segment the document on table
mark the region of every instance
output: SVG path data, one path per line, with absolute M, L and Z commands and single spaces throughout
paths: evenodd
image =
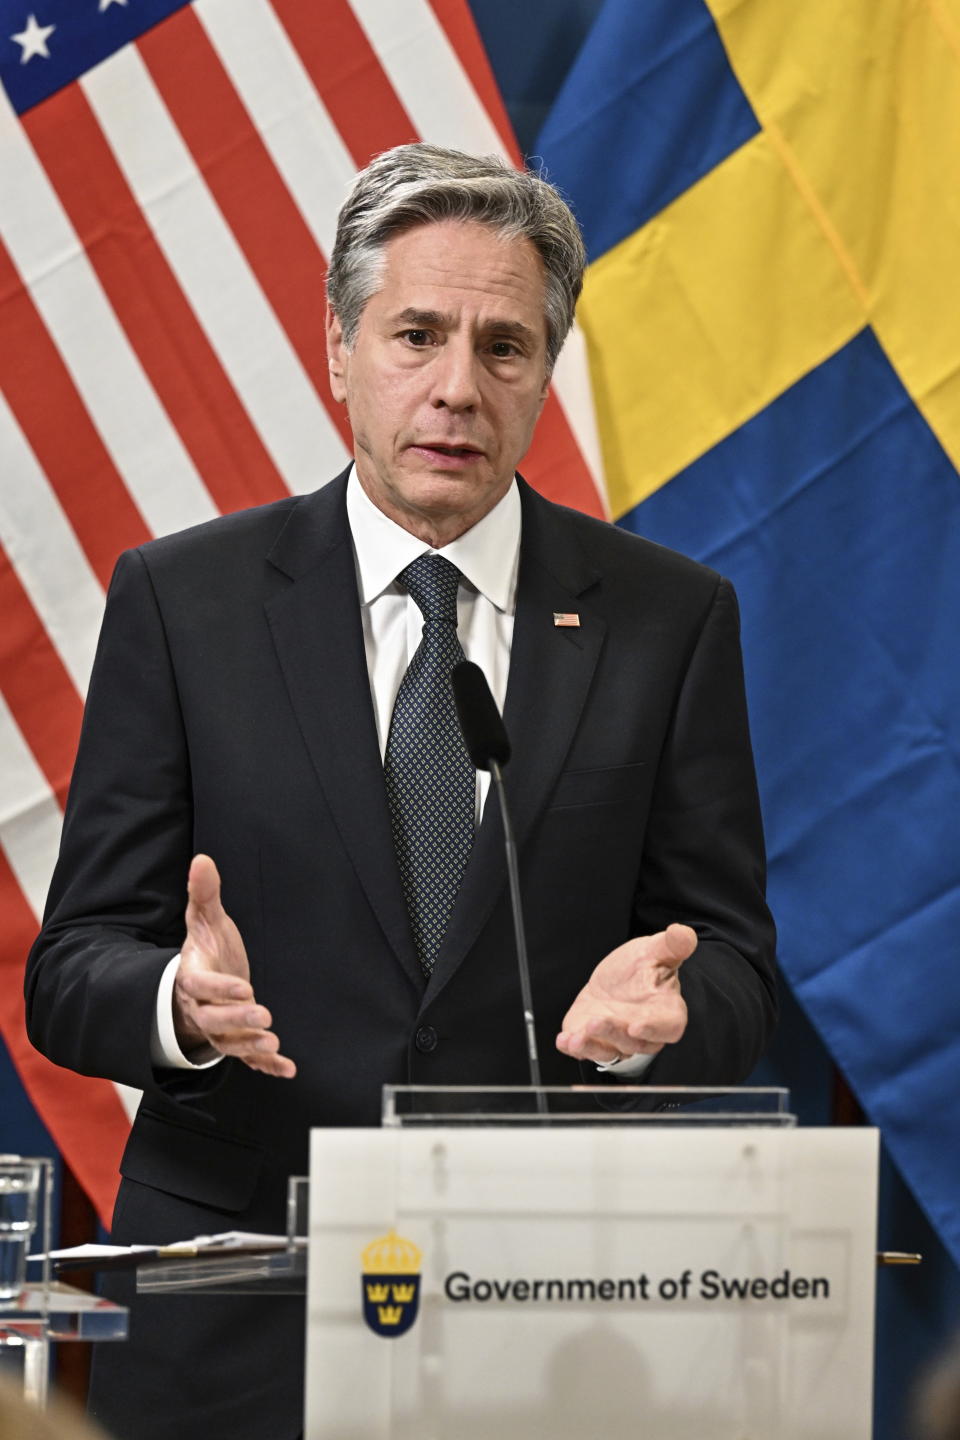
M 100 1262 L 119 1263 L 152 1257 L 163 1258 L 190 1257 L 210 1253 L 281 1250 L 287 1248 L 289 1241 L 286 1235 L 236 1231 L 228 1231 L 213 1235 L 203 1235 L 180 1241 L 159 1245 L 142 1244 L 127 1246 L 91 1243 L 49 1251 L 49 1259 L 58 1264 L 66 1262 L 75 1267 L 85 1263 L 95 1269 Z M 48 1257 L 44 1252 L 27 1257 L 31 1260 L 42 1260 Z M 293 1244 L 300 1246 L 306 1244 L 305 1237 L 297 1237 Z

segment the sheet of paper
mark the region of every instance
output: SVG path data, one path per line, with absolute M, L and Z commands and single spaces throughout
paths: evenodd
M 155 1249 L 156 1247 L 147 1245 L 121 1246 L 89 1243 L 67 1248 L 49 1251 L 49 1258 L 56 1260 L 66 1258 L 89 1259 L 93 1260 Z M 43 1252 L 27 1256 L 28 1260 L 37 1261 L 47 1258 Z
M 153 1245 L 141 1244 L 126 1246 L 90 1243 L 49 1252 L 51 1261 L 88 1259 L 92 1261 L 124 1255 L 161 1250 L 166 1254 L 182 1249 L 187 1255 L 199 1250 L 228 1250 L 239 1247 L 248 1247 L 284 1249 L 288 1243 L 286 1235 L 268 1234 L 255 1232 L 227 1231 L 212 1235 L 202 1235 L 179 1241 Z M 28 1260 L 41 1260 L 45 1258 L 43 1253 L 28 1256 Z M 298 1238 L 296 1244 L 305 1244 L 305 1239 Z

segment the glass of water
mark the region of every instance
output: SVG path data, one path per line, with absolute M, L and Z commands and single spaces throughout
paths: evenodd
M 0 1304 L 18 1297 L 25 1280 L 26 1259 L 32 1234 L 36 1227 L 41 1165 L 39 1160 L 0 1154 Z

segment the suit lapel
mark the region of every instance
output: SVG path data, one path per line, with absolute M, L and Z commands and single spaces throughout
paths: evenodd
M 343 843 L 386 938 L 419 991 L 425 985 L 414 948 L 394 851 L 364 650 L 354 560 L 345 505 L 345 475 L 298 503 L 267 559 L 288 579 L 266 602 L 267 620 L 298 724 Z
M 504 781 L 519 850 L 547 802 L 569 751 L 592 681 L 606 631 L 597 572 L 587 560 L 563 511 L 548 504 L 528 487 L 522 485 L 523 520 L 516 614 L 504 715 L 512 750 Z M 496 797 L 491 792 L 441 951 L 425 995 L 427 1002 L 435 997 L 459 967 L 490 914 L 506 883 L 502 827 Z M 579 628 L 555 627 L 554 613 L 579 614 Z

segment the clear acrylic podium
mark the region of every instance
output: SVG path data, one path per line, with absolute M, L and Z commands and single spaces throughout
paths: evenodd
M 19 1226 L 24 1257 L 29 1249 L 36 1248 L 45 1256 L 41 1262 L 27 1262 L 12 1290 L 0 1293 L 0 1373 L 17 1377 L 26 1397 L 41 1408 L 46 1403 L 49 1383 L 50 1346 L 54 1344 L 78 1341 L 120 1341 L 127 1337 L 128 1309 L 52 1279 L 50 1257 L 52 1227 L 53 1162 L 46 1157 L 0 1157 L 38 1171 L 34 1213 L 29 1227 Z
M 383 1129 L 323 1129 L 312 1133 L 305 1440 L 592 1440 L 628 1432 L 652 1440 L 870 1440 L 878 1139 L 874 1130 L 798 1129 L 784 1091 L 691 1090 L 593 1086 L 570 1090 L 385 1090 Z

